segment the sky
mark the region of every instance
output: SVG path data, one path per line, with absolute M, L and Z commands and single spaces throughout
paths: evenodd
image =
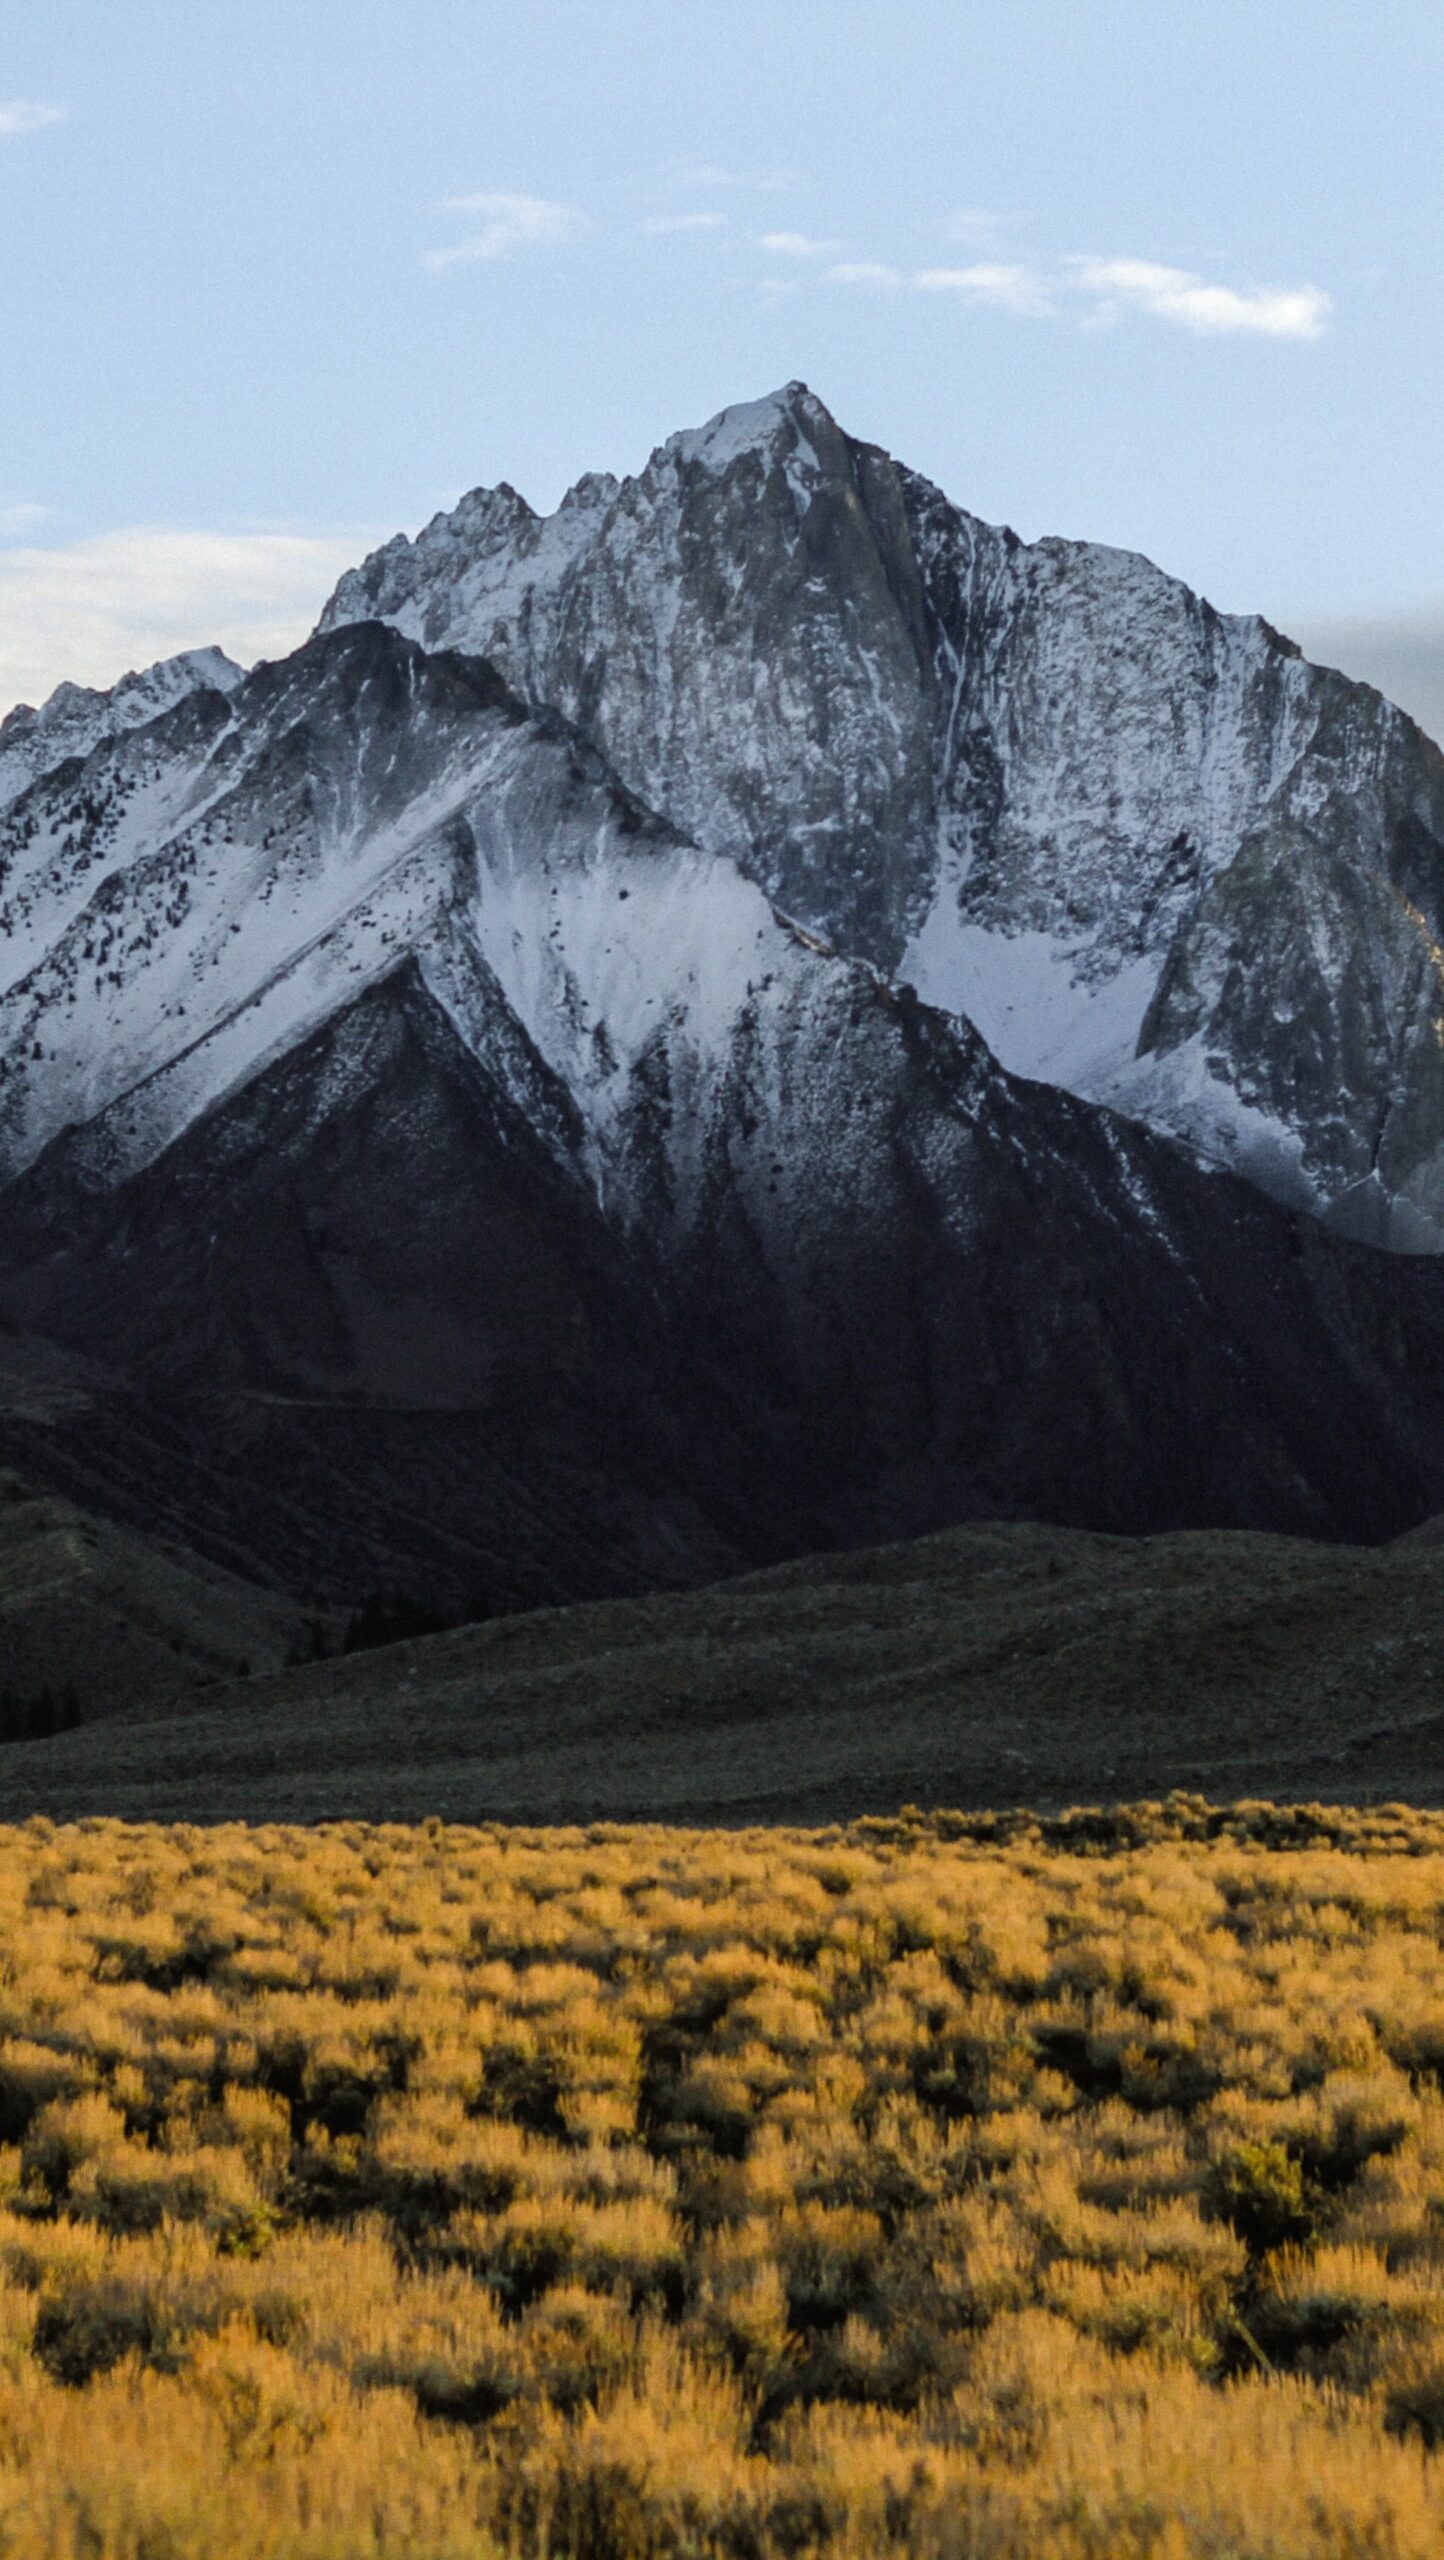
M 1377 682 L 1444 736 L 1444 152 L 1444 10 L 1425 0 L 733 0 L 7 0 L 0 22 L 0 707 L 214 640 L 248 661 L 302 638 L 341 567 L 479 484 L 505 479 L 547 509 L 584 469 L 636 470 L 667 433 L 800 376 L 851 432 L 881 442 L 986 519 L 1141 549 L 1228 610 L 1261 610 L 1319 654 Z

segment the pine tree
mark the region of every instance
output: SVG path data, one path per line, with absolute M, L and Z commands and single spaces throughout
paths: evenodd
M 29 1738 L 46 1738 L 54 1734 L 58 1728 L 59 1708 L 49 1685 L 43 1687 L 31 1706 L 28 1729 Z

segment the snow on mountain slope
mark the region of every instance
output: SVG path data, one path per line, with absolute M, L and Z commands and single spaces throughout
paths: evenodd
M 525 1094 L 529 1115 L 551 1093 L 553 1152 L 576 1167 L 616 1221 L 677 1252 L 720 1215 L 750 1222 L 784 1260 L 815 1215 L 835 1222 L 845 1197 L 859 1226 L 884 1232 L 901 1210 L 883 1211 L 908 1046 L 897 998 L 868 964 L 832 952 L 783 917 L 731 859 L 691 844 L 626 796 L 592 747 L 553 715 L 531 721 L 491 669 L 370 624 L 338 629 L 220 698 L 207 692 L 28 792 L 16 827 L 31 964 L 0 997 L 0 1178 L 14 1179 L 60 1142 L 70 1175 L 101 1191 L 130 1179 L 201 1118 L 409 956 L 472 1054 Z M 966 1118 L 1001 1081 L 989 1054 L 962 1023 L 948 1036 L 961 1119 L 939 1213 L 967 1229 Z M 57 858 L 78 797 L 89 813 L 85 847 Z
M 963 513 L 920 477 L 847 437 L 801 384 L 661 446 L 635 480 L 586 479 L 544 520 L 510 489 L 474 492 L 410 543 L 400 536 L 340 583 L 321 628 L 379 614 L 424 643 L 489 655 L 529 701 L 555 704 L 597 742 L 626 783 L 701 845 L 733 856 L 786 912 L 983 1029 L 1005 1065 L 1132 1111 L 1386 1243 L 1444 1245 L 1444 1048 L 1433 1029 L 1431 944 L 1444 935 L 1444 758 L 1371 690 L 1313 666 L 1257 618 L 1224 616 L 1136 554 L 1054 539 L 1030 546 Z M 1159 996 L 1184 970 L 1191 990 L 1187 1021 Z
M 19 704 L 0 723 L 0 808 L 15 798 L 29 783 L 71 758 L 87 756 L 103 739 L 146 725 L 198 687 L 228 693 L 240 682 L 243 671 L 218 648 L 208 647 L 183 653 L 122 677 L 114 687 L 103 691 L 62 682 L 39 709 Z
M 664 1130 L 646 1175 L 685 1207 L 696 1195 L 711 1106 L 745 1025 L 819 980 L 873 984 L 867 971 L 817 952 L 729 861 L 686 844 L 621 794 L 595 753 L 556 722 L 532 724 L 485 665 L 427 653 L 376 624 L 341 632 L 252 677 L 203 722 L 173 714 L 26 795 L 21 856 L 52 859 L 10 890 L 11 931 L 32 961 L 0 998 L 0 1179 L 13 1178 L 67 1131 L 70 1167 L 102 1187 L 130 1177 L 196 1119 L 410 953 L 475 1054 L 494 1056 L 501 1022 L 572 1098 L 589 1177 L 625 1216 L 643 1127 Z M 54 847 L 78 795 L 91 814 L 92 865 L 56 861 Z
M 493 666 L 372 621 L 344 622 L 226 692 L 206 685 L 30 784 L 0 834 L 0 896 L 14 960 L 0 987 L 0 1316 L 133 1376 L 187 1450 L 209 1445 L 211 1400 L 239 1399 L 217 1463 L 219 1519 L 233 1527 L 226 1450 L 246 1456 L 243 1535 L 274 1557 L 291 1533 L 256 1521 L 256 1434 L 289 1481 L 305 1552 L 374 1554 L 377 1519 L 405 1558 L 435 1551 L 458 1483 L 498 1567 L 474 1587 L 508 1589 L 517 1487 L 528 1487 L 526 1589 L 602 1587 L 610 1575 L 718 1570 L 718 1559 L 908 1531 L 979 1509 L 1134 1526 L 1214 1518 L 1382 1535 L 1444 1502 L 1444 1314 L 1413 1272 L 1300 1229 L 1259 1193 L 1204 1172 L 1142 1125 L 1004 1071 L 977 1032 L 779 910 L 758 873 L 655 814 L 561 713 L 530 710 Z M 934 612 L 874 544 L 875 594 L 901 597 L 895 647 L 855 664 L 865 627 L 818 644 L 844 698 L 830 707 L 835 741 L 893 738 Z M 842 816 L 822 757 L 804 766 L 832 879 L 847 828 L 886 804 L 902 824 L 916 776 L 847 745 Z M 1197 901 L 1148 1004 L 1181 1056 L 1220 964 Z M 830 507 L 862 558 L 865 508 L 823 493 L 822 430 L 782 449 L 766 510 Z M 680 445 L 667 469 L 715 478 L 745 516 L 753 425 Z M 894 899 L 896 875 L 858 869 L 855 916 Z M 805 634 L 797 634 L 781 692 L 804 718 Z M 886 474 L 865 465 L 867 505 L 896 531 Z M 756 658 L 757 738 L 780 738 Z M 768 855 L 779 878 L 805 885 L 780 834 Z M 1217 907 L 1215 942 L 1260 927 Z M 605 520 L 617 500 L 598 485 L 576 513 Z M 1313 900 L 1328 943 L 1349 920 Z M 1390 908 L 1410 949 L 1421 928 Z
M 520 718 L 488 671 L 460 683 L 420 662 L 431 714 L 422 742 L 408 716 L 416 652 L 368 648 L 364 639 L 257 671 L 172 769 L 146 787 L 163 734 L 102 746 L 76 779 L 66 771 L 27 796 L 23 811 L 37 842 L 56 831 L 77 789 L 94 809 L 91 834 L 110 861 L 82 901 L 55 899 L 45 948 L 0 1000 L 0 1166 L 14 1174 L 58 1133 L 164 1073 L 168 1106 L 135 1125 L 135 1144 L 155 1149 L 227 1080 L 243 1073 L 336 1002 L 348 984 L 385 966 L 435 889 L 413 861 L 495 760 Z M 47 922 L 38 885 L 28 908 L 32 944 Z M 141 797 L 146 804 L 133 834 L 126 814 Z
M 0 815 L 0 989 L 10 989 L 36 966 L 104 881 L 118 876 L 200 813 L 209 797 L 226 788 L 225 764 L 216 765 L 212 751 L 229 724 L 225 696 L 207 687 L 188 694 L 150 725 L 101 739 L 84 760 L 70 760 L 31 784 Z

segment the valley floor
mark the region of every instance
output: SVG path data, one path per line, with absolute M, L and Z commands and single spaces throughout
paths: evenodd
M 0 1839 L 0 2548 L 18 2560 L 498 2560 L 909 2554 L 982 2560 L 1432 2560 L 1444 2536 L 1444 1816 L 1174 1800 L 1107 1815 L 906 1817 L 818 1829 L 150 1826 L 34 1819 Z

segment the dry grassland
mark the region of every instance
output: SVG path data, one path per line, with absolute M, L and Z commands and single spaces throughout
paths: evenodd
M 486 2555 L 952 2555 L 965 2560 L 1435 2560 L 1444 2538 L 1444 2068 L 1444 1818 L 1204 1807 L 1184 1798 L 1116 1817 L 903 1819 L 819 1833 L 339 1827 L 306 1830 L 27 1824 L 0 1839 L 0 2554 L 24 2560 L 486 2560 Z

